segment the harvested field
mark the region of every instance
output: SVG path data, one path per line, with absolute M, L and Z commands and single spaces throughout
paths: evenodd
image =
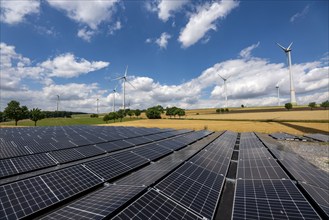
M 299 120 L 306 121 L 319 120 L 328 121 L 329 119 L 329 110 L 319 110 L 315 111 L 296 111 L 274 112 L 268 112 L 246 113 L 238 113 L 232 114 L 228 113 L 222 114 L 198 114 L 200 115 L 192 114 L 187 114 L 186 118 L 191 119 L 201 119 L 224 120 L 269 120 L 278 121 L 282 120 L 287 121 L 294 121 Z
M 127 122 L 108 124 L 108 126 L 124 126 L 147 127 L 169 128 L 178 129 L 188 129 L 199 130 L 206 129 L 214 131 L 229 130 L 237 132 L 260 132 L 264 133 L 285 132 L 298 135 L 301 135 L 305 133 L 314 133 L 314 130 L 322 131 L 322 133 L 329 132 L 328 123 L 292 123 L 286 124 L 274 122 L 265 122 L 243 121 L 225 121 L 203 120 L 185 120 L 163 119 L 159 119 L 157 120 L 140 120 Z M 295 127 L 290 125 L 292 124 L 299 125 Z M 305 129 L 303 131 L 301 127 Z

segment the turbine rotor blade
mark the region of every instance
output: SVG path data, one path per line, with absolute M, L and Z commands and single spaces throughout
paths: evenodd
M 227 79 L 223 78 L 218 72 L 218 75 L 225 81 Z
M 128 66 L 127 64 L 124 76 L 125 78 L 127 76 Z
M 119 77 L 118 77 L 114 79 L 112 79 L 112 81 L 117 80 L 123 79 L 125 77 L 121 76 Z
M 130 85 L 135 89 L 137 88 L 135 87 L 128 81 L 125 82 L 129 83 L 129 85 Z
M 290 49 L 293 43 L 292 41 L 291 43 L 288 47 L 287 50 L 291 50 Z
M 286 51 L 286 48 L 285 48 L 281 45 L 278 43 L 277 44 L 278 46 L 285 51 Z

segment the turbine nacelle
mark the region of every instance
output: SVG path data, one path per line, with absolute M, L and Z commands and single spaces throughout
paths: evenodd
M 289 46 L 286 48 L 281 45 L 278 43 L 276 44 L 286 53 L 287 53 L 291 51 L 291 47 L 293 43 L 292 41 Z

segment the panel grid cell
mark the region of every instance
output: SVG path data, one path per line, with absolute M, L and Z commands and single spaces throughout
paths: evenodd
M 78 200 L 46 216 L 41 219 L 52 219 L 56 220 L 63 219 L 103 219 L 110 216 L 114 212 L 119 208 L 131 200 L 145 189 L 145 187 L 128 186 L 114 185 L 109 185 Z
M 17 169 L 19 173 L 30 171 L 57 165 L 56 164 L 53 160 L 51 160 L 46 154 L 42 153 L 44 154 L 36 154 L 19 157 L 11 159 Z
M 233 211 L 233 219 L 306 219 L 320 219 L 319 217 L 307 200 L 303 196 L 296 186 L 289 180 L 237 180 L 236 188 Z
M 5 185 L 0 186 L 0 219 L 17 219 L 25 217 L 51 205 L 59 201 L 57 197 L 49 190 L 48 186 L 44 183 L 40 177 L 36 177 L 28 179 Z
M 160 191 L 160 192 L 189 208 L 195 212 L 206 218 L 210 219 L 213 217 L 224 180 L 224 177 L 215 173 L 209 171 L 191 163 L 186 163 L 181 167 L 179 168 L 154 187 Z
M 86 169 L 80 165 L 67 168 L 40 176 L 42 179 L 49 187 L 56 196 L 61 200 L 65 199 L 78 193 L 86 190 L 98 184 L 102 183 L 102 181 Z
M 78 160 L 85 158 L 85 156 L 80 153 L 75 149 L 74 148 L 72 149 L 67 149 L 50 152 L 49 154 L 54 158 L 60 163 L 65 163 L 73 161 Z
M 201 218 L 185 208 L 168 198 L 153 190 L 150 190 L 144 195 L 125 209 L 112 219 L 114 220 L 127 219 L 193 219 L 197 220 L 197 219 L 201 220 Z

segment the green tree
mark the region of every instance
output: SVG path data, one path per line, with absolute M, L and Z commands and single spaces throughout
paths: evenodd
M 221 113 L 224 113 L 225 111 L 224 107 L 223 109 L 222 107 L 220 110 Z
M 161 119 L 161 113 L 157 107 L 157 106 L 149 108 L 146 111 L 146 115 L 148 119 Z
M 185 110 L 180 108 L 179 109 L 177 113 L 180 119 L 181 116 L 185 116 Z
M 286 102 L 285 107 L 288 111 L 293 108 L 293 105 L 291 103 L 287 103 Z
M 326 110 L 329 106 L 329 100 L 322 102 L 320 106 L 325 108 Z
M 34 109 L 30 110 L 30 112 L 29 116 L 30 120 L 34 121 L 34 126 L 36 126 L 38 120 L 41 120 L 45 118 L 45 116 L 41 110 L 37 108 L 32 108 Z
M 6 109 L 5 107 L 4 114 L 5 114 L 7 118 L 15 120 L 15 125 L 17 126 L 18 121 L 23 119 L 27 119 L 29 115 L 28 108 L 25 106 L 20 107 L 20 103 L 17 101 L 13 100 L 8 103 Z
M 134 111 L 135 116 L 138 118 L 141 114 L 141 110 L 137 109 Z
M 2 112 L 0 112 L 0 122 L 5 122 L 6 120 L 5 114 Z
M 225 108 L 225 112 L 229 112 L 229 109 L 227 108 Z
M 117 115 L 120 120 L 121 123 L 122 121 L 122 120 L 126 115 L 124 110 L 123 109 L 119 109 L 121 110 L 117 111 Z
M 108 122 L 110 119 L 110 118 L 109 114 L 106 114 L 105 116 L 104 114 L 103 121 L 105 121 L 107 124 Z
M 109 120 L 113 120 L 115 122 L 116 119 L 118 119 L 118 114 L 116 112 L 112 112 L 110 113 L 109 114 Z
M 160 113 L 164 113 L 164 108 L 160 105 L 158 105 L 152 108 L 156 108 Z
M 127 113 L 127 114 L 130 118 L 134 115 L 134 111 L 133 110 L 129 110 Z
M 316 102 L 310 102 L 308 106 L 311 108 L 312 111 L 314 107 L 315 109 L 316 107 Z

